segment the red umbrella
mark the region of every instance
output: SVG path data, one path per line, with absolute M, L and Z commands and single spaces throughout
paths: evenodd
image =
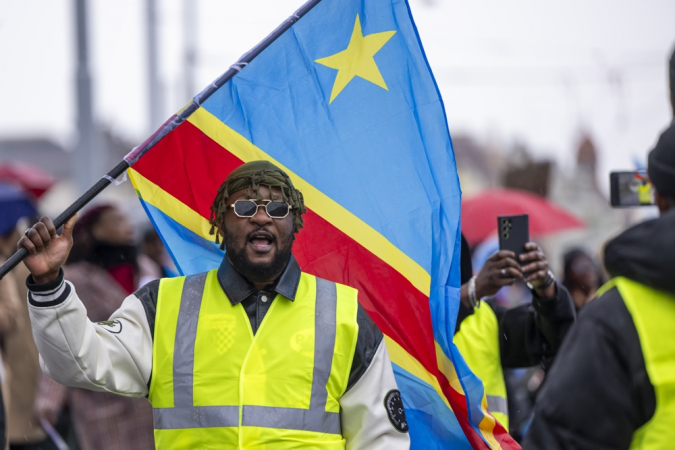
M 38 198 L 46 192 L 56 182 L 56 178 L 41 169 L 26 163 L 7 163 L 0 165 L 0 180 L 10 182 L 20 186 L 25 190 L 33 194 L 34 198 Z
M 506 215 L 529 214 L 530 236 L 539 236 L 564 230 L 586 226 L 583 221 L 544 198 L 524 191 L 509 189 L 490 189 L 462 201 L 462 231 L 471 246 L 478 244 L 497 230 L 497 216 Z

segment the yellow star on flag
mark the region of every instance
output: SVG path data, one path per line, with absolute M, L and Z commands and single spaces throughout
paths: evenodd
M 334 69 L 339 70 L 332 89 L 329 105 L 336 98 L 356 75 L 379 86 L 388 91 L 387 86 L 374 59 L 374 55 L 379 51 L 396 32 L 395 30 L 375 33 L 363 37 L 360 20 L 357 14 L 353 32 L 347 49 L 327 57 L 315 60 L 315 62 Z

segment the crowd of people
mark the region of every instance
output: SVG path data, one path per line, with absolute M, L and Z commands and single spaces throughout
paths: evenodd
M 69 448 L 93 449 L 216 448 L 223 442 L 262 446 L 282 442 L 330 448 L 393 449 L 409 447 L 407 423 L 382 333 L 357 302 L 355 290 L 303 273 L 291 253 L 294 237 L 302 226 L 305 209 L 302 195 L 283 171 L 269 162 L 254 161 L 234 170 L 215 194 L 211 223 L 228 253 L 216 271 L 178 278 L 154 229 L 138 234 L 122 210 L 110 204 L 97 204 L 66 224 L 60 236 L 49 218 L 38 220 L 22 234 L 23 217 L 14 217 L 0 232 L 0 255 L 7 259 L 18 245 L 30 251 L 24 264 L 0 281 L 0 376 L 2 447 L 27 450 Z M 527 243 L 521 256 L 506 250 L 497 251 L 479 268 L 472 267 L 471 250 L 462 236 L 460 305 L 453 339 L 473 373 L 483 381 L 489 412 L 528 449 L 670 448 L 675 441 L 675 278 L 671 273 L 675 263 L 675 122 L 664 130 L 648 157 L 648 171 L 660 217 L 638 224 L 607 243 L 602 268 L 584 248 L 571 248 L 564 257 L 562 274 L 554 274 L 542 249 L 534 242 Z M 225 367 L 220 353 L 205 351 L 218 323 L 226 322 L 234 335 Z M 501 288 L 520 284 L 531 298 L 520 307 L 506 308 L 493 298 Z M 283 344 L 299 333 L 314 341 L 314 352 L 292 352 Z M 525 384 L 505 376 L 505 369 L 534 367 Z M 38 365 L 38 349 L 43 361 L 44 375 Z M 670 67 L 675 76 L 675 53 Z

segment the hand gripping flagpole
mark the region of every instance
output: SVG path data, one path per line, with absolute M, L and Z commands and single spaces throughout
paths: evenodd
M 125 156 L 123 160 L 97 182 L 54 220 L 54 224 L 57 229 L 61 227 L 72 217 L 135 163 L 149 150 L 170 132 L 187 119 L 205 101 L 217 90 L 237 74 L 256 57 L 322 0 L 309 0 L 258 44 L 243 56 L 224 73 L 192 99 L 190 103 L 178 113 L 172 116 L 147 139 Z M 21 248 L 12 255 L 0 268 L 0 280 L 29 254 L 25 248 Z

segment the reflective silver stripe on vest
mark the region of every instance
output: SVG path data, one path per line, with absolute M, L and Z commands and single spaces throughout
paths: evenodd
M 193 386 L 194 356 L 198 319 L 207 273 L 185 277 L 177 323 L 174 348 L 173 365 L 174 405 L 177 408 L 189 408 L 193 406 Z
M 508 416 L 508 409 L 507 400 L 503 397 L 487 395 L 488 412 L 496 412 L 501 413 Z
M 326 403 L 328 394 L 326 386 L 330 376 L 336 336 L 336 321 L 337 295 L 335 283 L 322 279 L 316 278 L 317 286 L 316 285 L 317 297 L 315 311 L 315 343 L 313 376 L 310 406 L 311 411 L 321 412 L 325 411 Z
M 341 434 L 339 413 L 325 412 L 328 393 L 326 386 L 330 376 L 336 338 L 337 320 L 337 289 L 336 284 L 316 277 L 315 336 L 314 366 L 309 409 L 287 408 L 244 405 L 242 413 L 242 426 L 300 430 L 336 434 Z M 193 387 L 194 351 L 199 314 L 206 278 L 206 273 L 187 277 L 184 284 L 177 323 L 173 364 L 174 408 L 154 408 L 155 429 L 173 429 L 219 427 L 238 427 L 238 406 L 193 406 Z
M 242 425 L 269 428 L 300 430 L 334 434 L 341 434 L 341 430 L 339 413 L 326 412 L 325 410 L 320 410 L 288 408 L 254 406 L 244 405 L 243 410 Z
M 154 424 L 154 429 L 176 429 L 195 428 L 218 427 L 234 427 L 238 426 L 238 406 L 199 406 L 197 407 L 156 408 L 153 410 Z

